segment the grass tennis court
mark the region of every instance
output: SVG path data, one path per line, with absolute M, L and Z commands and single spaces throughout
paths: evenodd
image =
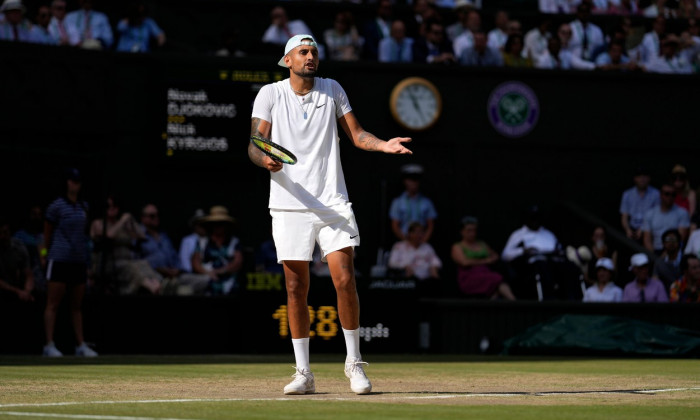
M 32 419 L 65 418 L 107 420 L 174 419 L 445 419 L 700 419 L 700 360 L 592 359 L 547 359 L 541 358 L 365 355 L 370 364 L 366 370 L 373 383 L 373 394 L 362 396 L 353 395 L 343 374 L 344 355 L 312 355 L 312 368 L 316 377 L 317 394 L 302 396 L 283 396 L 282 389 L 292 374 L 292 356 L 109 356 L 87 361 L 68 357 L 58 360 L 49 360 L 38 357 L 0 357 L 0 419 Z

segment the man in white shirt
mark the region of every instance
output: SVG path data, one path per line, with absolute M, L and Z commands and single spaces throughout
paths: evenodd
M 638 61 L 644 63 L 648 63 L 660 55 L 660 42 L 666 31 L 666 18 L 662 16 L 658 16 L 654 20 L 651 31 L 648 32 L 644 35 L 641 43 L 637 49 Z
M 540 56 L 547 51 L 548 44 L 548 40 L 551 36 L 549 30 L 551 23 L 550 19 L 544 19 L 537 27 L 532 29 L 525 34 L 524 41 L 524 47 L 522 53 L 523 58 L 530 58 L 535 64 L 540 57 Z
M 648 72 L 671 74 L 689 74 L 693 72 L 693 68 L 684 56 L 678 55 L 680 40 L 675 34 L 671 34 L 662 39 L 661 46 L 661 55 L 653 58 L 647 63 L 645 67 Z
M 508 25 L 510 21 L 508 13 L 502 9 L 495 13 L 494 24 L 495 22 L 495 28 L 488 32 L 487 41 L 487 46 L 501 51 L 504 46 L 508 36 Z
M 268 138 L 296 154 L 299 161 L 294 165 L 285 165 L 269 157 L 250 143 L 248 153 L 253 163 L 271 172 L 269 209 L 272 219 L 273 236 L 279 262 L 283 265 L 288 298 L 288 316 L 296 362 L 294 380 L 284 388 L 285 394 L 305 394 L 315 392 L 315 379 L 310 369 L 309 358 L 310 321 L 307 299 L 310 283 L 309 263 L 313 256 L 314 246 L 317 242 L 326 261 L 338 295 L 338 313 L 345 338 L 347 353 L 345 373 L 350 380 L 352 392 L 365 395 L 371 391 L 371 384 L 364 372 L 359 347 L 359 306 L 353 263 L 354 247 L 359 245 L 359 233 L 345 184 L 340 157 L 338 126 L 342 127 L 355 146 L 364 150 L 396 154 L 412 154 L 403 144 L 411 139 L 398 137 L 385 141 L 364 130 L 354 115 L 345 92 L 337 81 L 316 77 L 319 62 L 317 44 L 311 35 L 302 34 L 290 38 L 285 47 L 285 54 L 278 64 L 289 69 L 290 78 L 263 86 L 260 90 L 253 105 L 251 134 Z
M 553 233 L 542 226 L 542 215 L 538 206 L 533 206 L 527 209 L 525 216 L 525 224 L 511 234 L 502 252 L 502 259 L 509 264 L 517 279 L 511 285 L 516 296 L 526 298 L 551 299 L 555 298 L 581 300 L 582 292 L 577 280 L 582 271 L 564 256 L 557 238 Z
M 590 22 L 591 11 L 589 3 L 580 3 L 577 8 L 577 19 L 571 22 L 572 36 L 569 46 L 572 50 L 572 53 L 577 55 L 582 59 L 590 61 L 596 58 L 591 56 L 594 51 L 605 43 L 604 35 L 600 27 Z
M 473 33 L 479 31 L 481 27 L 481 16 L 477 10 L 471 10 L 467 12 L 465 24 L 465 30 L 457 37 L 453 40 L 453 48 L 455 57 L 460 57 L 462 52 L 467 48 L 473 47 L 474 42 L 473 37 Z
M 302 20 L 295 20 L 289 21 L 286 11 L 283 7 L 277 6 L 272 9 L 271 14 L 271 24 L 265 32 L 262 39 L 262 42 L 271 44 L 284 45 L 290 37 L 299 34 L 312 34 L 311 30 L 308 27 Z

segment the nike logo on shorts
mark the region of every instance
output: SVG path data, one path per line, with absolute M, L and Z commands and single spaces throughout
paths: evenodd
M 357 237 L 358 236 L 360 235 L 353 235 L 355 236 L 350 236 L 350 239 L 353 239 Z

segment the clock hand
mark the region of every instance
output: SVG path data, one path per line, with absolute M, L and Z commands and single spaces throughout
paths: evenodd
M 415 109 L 416 109 L 417 112 L 420 112 L 420 108 L 416 97 L 411 93 L 409 91 L 409 97 L 410 97 Z

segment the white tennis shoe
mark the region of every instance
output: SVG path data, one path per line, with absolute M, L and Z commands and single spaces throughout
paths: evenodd
M 345 361 L 345 376 L 350 379 L 351 390 L 357 394 L 367 394 L 371 392 L 372 386 L 363 369 L 363 365 L 367 365 L 369 364 L 358 358 L 353 358 Z
M 89 347 L 84 343 L 83 342 L 80 346 L 76 346 L 75 353 L 76 356 L 83 357 L 97 357 L 98 355 L 99 354 Z
M 315 392 L 315 381 L 313 373 L 306 369 L 300 369 L 295 366 L 295 373 L 291 376 L 295 379 L 284 387 L 284 395 L 301 395 Z
M 51 342 L 44 346 L 43 351 L 43 356 L 48 357 L 62 357 L 63 353 L 58 350 L 53 342 Z

